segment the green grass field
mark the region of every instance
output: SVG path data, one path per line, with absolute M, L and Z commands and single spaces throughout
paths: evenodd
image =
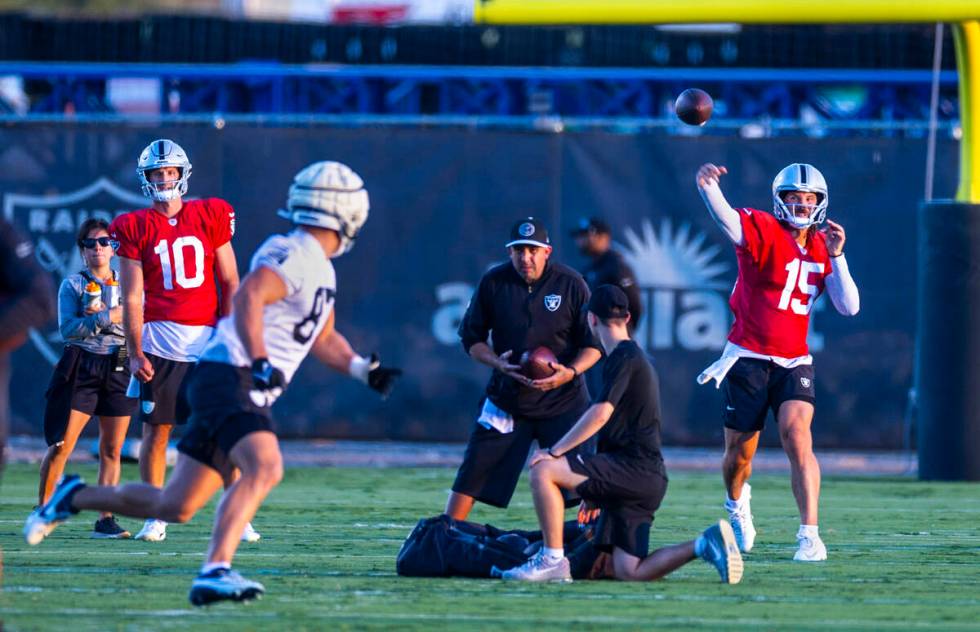
M 292 469 L 253 522 L 264 539 L 241 547 L 235 567 L 267 586 L 266 598 L 248 605 L 227 604 L 196 610 L 187 602 L 187 590 L 203 558 L 213 513 L 213 503 L 189 524 L 172 526 L 165 543 L 89 540 L 94 514 L 80 516 L 57 530 L 38 547 L 26 547 L 19 532 L 36 496 L 36 466 L 13 465 L 4 473 L 0 540 L 4 555 L 4 590 L 0 609 L 6 630 L 99 629 L 139 630 L 205 627 L 220 629 L 477 628 L 532 629 L 541 627 L 794 630 L 980 630 L 980 486 L 964 484 L 929 484 L 907 479 L 827 478 L 824 482 L 822 533 L 831 555 L 827 563 L 805 564 L 791 562 L 797 519 L 786 476 L 754 476 L 753 508 L 759 533 L 755 551 L 747 557 L 744 581 L 738 586 L 721 585 L 713 569 L 698 560 L 658 583 L 578 582 L 568 585 L 517 585 L 496 580 L 426 580 L 397 578 L 393 561 L 401 543 L 418 518 L 439 512 L 454 473 L 448 469 Z M 676 473 L 654 527 L 653 545 L 688 539 L 723 514 L 721 487 L 717 475 Z M 522 482 L 514 503 L 506 512 L 481 507 L 472 518 L 504 527 L 535 526 L 526 480 Z M 121 523 L 135 532 L 138 520 L 121 519 Z M 75 468 L 91 480 L 93 467 Z M 134 479 L 137 471 L 128 465 L 123 477 Z

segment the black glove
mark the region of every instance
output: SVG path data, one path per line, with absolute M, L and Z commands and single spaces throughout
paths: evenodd
M 286 384 L 285 377 L 281 370 L 272 366 L 267 358 L 259 358 L 254 360 L 251 367 L 251 371 L 254 387 L 259 390 L 268 391 L 276 388 L 283 389 Z
M 367 383 L 370 388 L 376 391 L 381 395 L 382 399 L 387 399 L 394 387 L 396 381 L 402 374 L 402 370 L 398 368 L 385 367 L 381 366 L 379 355 L 372 353 L 370 360 L 370 369 L 368 373 Z

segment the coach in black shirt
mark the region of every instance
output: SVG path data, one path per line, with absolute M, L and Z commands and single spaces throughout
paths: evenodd
M 502 508 L 509 504 L 533 440 L 546 447 L 562 436 L 589 405 L 588 391 L 581 375 L 601 357 L 585 319 L 585 308 L 590 294 L 582 277 L 569 267 L 550 261 L 552 249 L 545 225 L 537 219 L 527 218 L 514 223 L 507 245 L 510 261 L 493 267 L 483 276 L 463 318 L 459 332 L 464 349 L 475 360 L 493 368 L 480 416 L 473 430 L 447 504 L 446 513 L 456 519 L 466 519 L 475 500 Z M 541 346 L 549 348 L 558 359 L 554 376 L 532 381 L 522 374 L 518 361 L 523 353 Z
M 660 431 L 661 422 L 659 386 L 656 373 L 637 344 L 630 339 L 626 325 L 630 318 L 628 299 L 621 289 L 611 284 L 596 288 L 588 304 L 588 324 L 608 355 L 604 368 L 602 389 L 592 405 L 568 433 L 549 448 L 536 451 L 530 460 L 532 492 L 543 535 L 543 548 L 523 565 L 504 572 L 503 579 L 534 581 L 571 580 L 570 567 L 563 549 L 563 513 L 562 490 L 576 490 L 586 502 L 583 513 L 588 515 L 600 510 L 594 543 L 600 550 L 612 553 L 614 577 L 626 580 L 656 580 L 699 556 L 715 566 L 725 583 L 739 583 L 742 573 L 742 561 L 729 522 L 720 520 L 695 540 L 664 547 L 648 556 L 649 529 L 667 489 L 667 477 L 661 452 Z M 571 451 L 597 433 L 599 441 L 596 455 L 575 454 Z

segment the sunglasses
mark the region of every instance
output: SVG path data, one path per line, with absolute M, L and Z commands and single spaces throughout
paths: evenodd
M 94 249 L 97 244 L 103 247 L 116 247 L 117 242 L 108 237 L 100 237 L 98 238 L 87 238 L 79 240 L 79 245 L 87 249 Z

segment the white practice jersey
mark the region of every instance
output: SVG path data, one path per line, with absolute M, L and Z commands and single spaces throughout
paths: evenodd
M 250 272 L 264 266 L 278 274 L 287 287 L 287 296 L 280 301 L 265 306 L 263 313 L 264 340 L 270 363 L 283 372 L 288 383 L 326 324 L 333 308 L 336 291 L 336 277 L 332 263 L 314 237 L 302 229 L 296 229 L 287 235 L 275 235 L 268 238 L 256 251 L 251 261 Z M 201 360 L 221 362 L 240 367 L 251 367 L 251 361 L 234 326 L 233 315 L 220 319 L 215 334 L 201 355 Z

